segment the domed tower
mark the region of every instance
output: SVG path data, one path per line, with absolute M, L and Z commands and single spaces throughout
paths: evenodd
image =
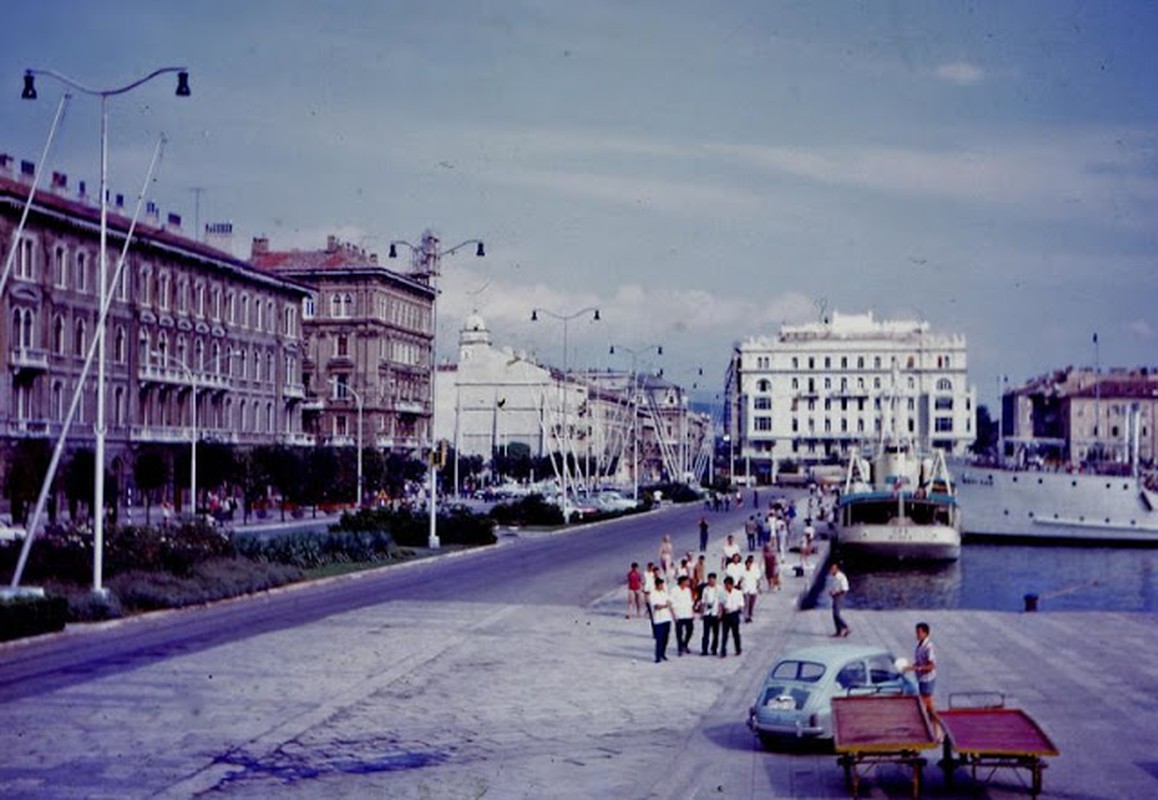
M 460 332 L 460 361 L 467 361 L 471 359 L 473 354 L 481 350 L 489 350 L 492 345 L 491 336 L 482 317 L 476 311 L 468 315 Z

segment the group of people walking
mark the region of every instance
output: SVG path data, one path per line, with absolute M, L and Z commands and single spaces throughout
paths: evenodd
M 701 656 L 727 657 L 730 643 L 736 656 L 742 653 L 741 623 L 753 621 L 758 596 L 763 589 L 780 591 L 779 554 L 772 539 L 765 540 L 760 561 L 753 552 L 743 556 L 734 535 L 729 534 L 724 540 L 718 571 L 707 564 L 707 523 L 700 520 L 700 554 L 696 558 L 689 552 L 676 564 L 671 535 L 665 535 L 661 542 L 656 562 L 649 562 L 641 573 L 638 562 L 633 562 L 627 576 L 627 617 L 642 617 L 646 612 L 652 626 L 656 663 L 667 661 L 667 650 L 674 629 L 678 655 L 691 654 L 696 620 L 701 622 L 700 651 Z

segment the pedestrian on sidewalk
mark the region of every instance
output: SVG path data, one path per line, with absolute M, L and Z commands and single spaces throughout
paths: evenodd
M 741 559 L 741 555 L 737 552 L 728 564 L 724 571 L 725 577 L 730 577 L 738 590 L 742 590 L 742 584 L 744 573 L 744 565 Z
M 734 557 L 740 554 L 740 549 L 732 534 L 728 534 L 724 542 L 721 564 L 721 570 L 726 570 L 727 566 L 732 562 Z
M 722 589 L 717 583 L 717 576 L 714 572 L 708 574 L 706 583 L 701 592 L 699 603 L 699 609 L 702 616 L 703 631 L 701 642 L 701 655 L 717 655 L 719 643 L 721 602 L 723 593 Z
M 770 540 L 765 542 L 762 552 L 764 563 L 764 574 L 769 592 L 775 589 L 780 592 L 781 586 L 779 568 L 779 560 L 776 548 Z
M 905 669 L 915 673 L 917 678 L 919 693 L 923 705 L 931 720 L 935 719 L 934 699 L 936 680 L 936 653 L 930 634 L 930 625 L 925 622 L 919 622 L 915 627 L 915 633 L 917 641 L 913 662 Z
M 752 554 L 746 558 L 741 586 L 745 602 L 745 623 L 752 623 L 757 599 L 760 590 L 759 586 L 761 575 L 760 568 Z
M 671 631 L 673 617 L 671 607 L 671 602 L 665 588 L 665 582 L 663 578 L 657 576 L 654 589 L 651 594 L 650 604 L 653 630 L 653 636 L 655 640 L 655 663 L 667 660 L 666 651 Z
M 734 579 L 730 576 L 725 578 L 723 597 L 721 601 L 722 617 L 722 633 L 720 647 L 720 658 L 726 657 L 729 634 L 731 634 L 735 647 L 735 652 L 738 657 L 741 653 L 740 619 L 744 606 L 743 592 L 736 586 Z
M 681 656 L 690 652 L 690 642 L 694 632 L 694 601 L 690 585 L 690 578 L 681 575 L 678 579 L 676 588 L 670 594 L 673 615 L 675 619 L 675 628 L 677 643 L 677 655 Z
M 696 561 L 693 570 L 691 583 L 694 597 L 698 600 L 701 593 L 706 582 L 706 565 L 705 556 L 701 553 Z
M 657 572 L 654 562 L 648 562 L 647 566 L 643 579 L 643 585 L 642 589 L 644 598 L 644 604 L 650 621 L 654 624 L 651 607 L 651 595 L 654 591 Z
M 632 562 L 630 569 L 627 575 L 627 589 L 628 593 L 627 602 L 627 618 L 631 619 L 633 608 L 635 617 L 642 617 L 643 588 L 643 577 L 639 570 L 639 566 L 637 562 Z
M 844 599 L 849 589 L 849 583 L 838 562 L 833 560 L 830 567 L 828 591 L 832 604 L 832 616 L 835 628 L 834 637 L 846 637 L 851 633 L 851 629 L 842 617 L 842 610 Z
M 757 530 L 756 517 L 754 514 L 749 516 L 744 528 L 745 532 L 747 548 L 750 553 L 755 550 L 756 544 Z
M 709 525 L 705 516 L 701 516 L 699 523 L 699 550 L 702 554 L 706 552 L 708 544 Z

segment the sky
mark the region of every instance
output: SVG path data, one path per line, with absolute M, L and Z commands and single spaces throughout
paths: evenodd
M 438 230 L 445 247 L 476 237 L 487 243 L 483 260 L 469 247 L 443 260 L 437 337 L 443 359 L 454 354 L 464 317 L 477 309 L 499 343 L 561 365 L 565 333 L 571 368 L 624 368 L 636 363 L 707 394 L 718 393 L 735 343 L 835 311 L 929 321 L 934 330 L 967 336 L 970 376 L 982 403 L 993 403 L 1000 380 L 1019 381 L 1067 365 L 1158 367 L 1158 6 L 1150 2 L 722 2 L 593 0 L 296 2 L 292 0 L 103 2 L 40 0 L 6 8 L 7 42 L 0 50 L 0 152 L 37 161 L 64 86 L 42 76 L 36 103 L 19 99 L 25 68 L 52 69 L 98 90 L 125 85 L 161 66 L 187 66 L 193 95 L 177 99 L 170 75 L 109 100 L 110 187 L 133 201 L 159 136 L 167 140 L 148 198 L 192 223 L 233 221 L 236 256 L 247 257 L 253 236 L 267 236 L 273 249 L 320 249 L 331 234 L 384 256 L 391 239 L 417 242 L 426 228 Z M 50 167 L 95 187 L 99 178 L 99 101 L 75 94 L 48 159 Z M 563 316 L 597 306 L 601 321 L 530 319 L 536 306 Z

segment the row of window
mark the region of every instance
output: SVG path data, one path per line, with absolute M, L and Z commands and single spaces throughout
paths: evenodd
M 769 416 L 755 416 L 753 420 L 753 429 L 758 432 L 769 432 L 773 430 L 773 418 Z M 942 433 L 950 433 L 954 430 L 953 417 L 934 417 L 934 431 Z M 824 433 L 832 433 L 834 429 L 834 421 L 830 418 L 823 418 L 822 425 Z M 855 433 L 866 433 L 866 419 L 858 418 L 855 422 Z M 847 418 L 838 420 L 840 433 L 850 433 L 850 422 Z M 815 419 L 809 417 L 806 421 L 806 428 L 809 433 L 817 433 L 817 423 Z M 802 421 L 794 416 L 791 421 L 791 432 L 796 433 L 800 432 Z M 916 428 L 916 421 L 912 418 L 907 418 L 907 428 L 909 433 L 914 433 Z M 881 430 L 881 420 L 877 417 L 873 422 L 873 432 L 879 434 Z
M 833 390 L 834 386 L 838 386 L 841 392 L 848 392 L 851 386 L 849 377 L 840 377 L 837 384 L 832 376 L 822 378 L 822 384 L 824 390 L 829 391 Z M 799 391 L 801 386 L 806 386 L 809 393 L 816 393 L 818 384 L 816 378 L 807 378 L 802 385 L 800 377 L 792 377 L 790 383 L 792 391 Z M 935 389 L 939 392 L 953 392 L 953 382 L 948 378 L 943 377 L 936 380 Z M 756 382 L 756 389 L 758 393 L 769 393 L 774 389 L 771 379 L 763 378 Z M 865 377 L 856 377 L 855 386 L 858 391 L 865 391 L 867 386 Z M 883 385 L 881 376 L 877 376 L 872 379 L 872 389 L 881 390 Z M 906 385 L 909 390 L 916 390 L 916 378 L 908 375 Z
M 406 302 L 382 293 L 375 293 L 375 318 L 404 329 L 424 332 L 429 330 L 429 310 L 421 304 Z M 329 317 L 336 319 L 347 319 L 361 316 L 356 295 L 349 292 L 334 292 L 329 295 Z M 304 303 L 303 317 L 311 320 L 316 315 L 316 305 L 313 298 L 308 298 Z
M 848 356 L 840 356 L 838 360 L 831 356 L 820 357 L 814 356 L 803 357 L 792 356 L 790 361 L 792 370 L 800 370 L 802 362 L 810 370 L 816 370 L 821 363 L 824 370 L 832 369 L 835 363 L 839 363 L 839 369 L 844 370 L 850 369 L 850 365 L 855 363 L 855 369 L 864 370 L 869 362 L 866 356 L 855 356 L 855 362 Z M 951 354 L 936 354 L 935 359 L 936 369 L 950 369 L 952 365 Z M 771 356 L 756 356 L 756 369 L 771 369 Z M 917 362 L 917 357 L 911 354 L 904 357 L 904 369 L 915 369 Z M 882 356 L 877 355 L 871 358 L 872 369 L 880 371 L 884 366 Z M 901 367 L 901 358 L 891 355 L 888 368 Z
M 157 309 L 164 312 L 190 313 L 202 318 L 210 317 L 215 320 L 225 319 L 230 324 L 273 333 L 277 324 L 274 300 L 263 301 L 258 296 L 251 299 L 248 293 L 225 292 L 201 279 L 191 280 L 181 275 L 174 280 L 169 270 L 155 270 L 150 264 L 140 267 L 135 299 L 140 306 L 153 306 L 155 297 Z M 75 249 L 70 260 L 68 249 L 63 245 L 56 245 L 52 257 L 52 277 L 55 288 L 70 289 L 79 293 L 97 293 L 99 287 L 98 264 L 99 258 L 82 249 Z M 34 239 L 24 236 L 19 243 L 14 273 L 15 278 L 32 281 L 36 280 Z M 297 307 L 288 304 L 283 310 L 281 331 L 285 336 L 297 337 Z M 114 291 L 116 299 L 127 302 L 130 295 L 126 269 L 122 273 Z M 110 278 L 119 258 L 119 251 L 110 251 L 108 255 Z

